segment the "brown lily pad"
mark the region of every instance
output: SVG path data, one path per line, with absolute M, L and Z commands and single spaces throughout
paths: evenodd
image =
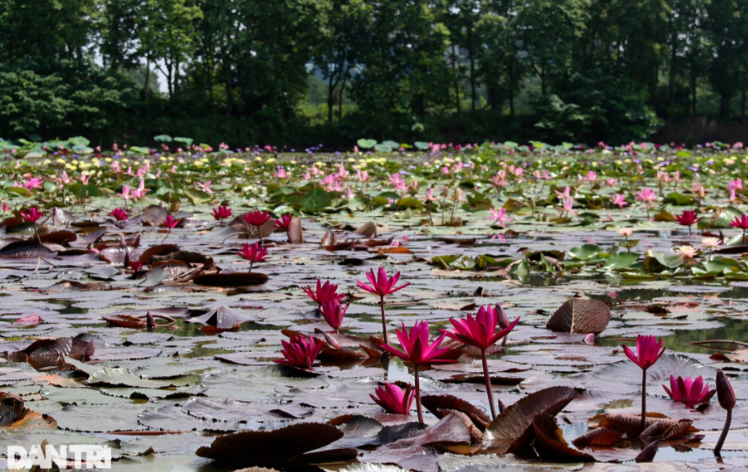
M 70 231 L 59 231 L 48 233 L 44 235 L 40 235 L 40 240 L 44 243 L 52 243 L 62 245 L 64 245 L 77 240 L 77 235 Z
M 318 423 L 301 423 L 272 431 L 249 431 L 230 434 L 216 438 L 210 446 L 202 446 L 195 452 L 198 456 L 212 459 L 218 462 L 241 466 L 282 467 L 332 461 L 349 461 L 355 459 L 357 453 L 355 449 L 333 449 L 315 453 L 311 452 L 326 446 L 343 437 L 344 433 L 334 426 Z
M 151 264 L 151 257 L 166 255 L 170 254 L 179 250 L 178 246 L 174 244 L 161 244 L 159 245 L 153 246 L 144 251 L 139 257 L 139 261 L 144 264 Z
M 542 414 L 536 416 L 533 421 L 533 431 L 535 435 L 535 449 L 541 459 L 556 462 L 595 462 L 594 457 L 570 447 L 563 436 L 563 432 L 559 427 L 554 417 L 549 415 Z
M 427 395 L 422 397 L 422 405 L 438 418 L 442 418 L 448 415 L 452 411 L 457 411 L 465 414 L 479 430 L 484 431 L 491 422 L 491 416 L 484 410 L 475 406 L 470 403 L 451 395 Z
M 51 257 L 55 253 L 45 246 L 33 240 L 27 241 L 15 241 L 5 246 L 0 249 L 0 259 L 29 259 L 43 257 Z
M 578 395 L 575 389 L 567 387 L 550 387 L 530 394 L 508 407 L 491 422 L 487 428 L 484 438 L 484 446 L 487 452 L 502 454 L 509 452 L 518 452 L 527 450 L 533 437 L 533 421 L 536 416 L 542 414 L 554 416 Z
M 564 303 L 551 317 L 546 324 L 546 328 L 552 331 L 557 332 L 584 334 L 592 333 L 597 334 L 601 333 L 607 326 L 611 317 L 609 307 L 601 301 L 576 298 L 572 298 Z
M 611 447 L 623 439 L 623 434 L 603 427 L 598 427 L 578 437 L 572 441 L 572 444 L 578 448 L 582 449 L 588 447 Z
M 94 353 L 95 349 L 93 339 L 89 340 L 85 340 L 81 335 L 74 337 L 69 337 L 50 339 L 40 339 L 34 342 L 25 349 L 11 354 L 8 359 L 18 362 L 27 362 L 33 367 L 38 370 L 49 368 L 56 368 L 59 362 L 63 361 L 66 356 L 82 362 L 86 362 L 90 360 Z

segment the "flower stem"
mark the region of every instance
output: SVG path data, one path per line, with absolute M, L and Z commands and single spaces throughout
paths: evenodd
M 722 432 L 716 446 L 714 450 L 714 455 L 721 458 L 721 450 L 726 439 L 728 432 L 730 428 L 732 417 L 732 410 L 727 410 L 727 414 L 725 424 Z
M 382 321 L 382 335 L 383 341 L 385 345 L 388 345 L 388 340 L 386 322 L 384 304 L 384 296 L 380 296 L 381 317 Z
M 39 244 L 42 244 L 40 237 L 38 233 L 36 223 L 34 222 L 32 223 L 34 228 L 34 233 L 37 239 Z
M 481 354 L 483 370 L 485 383 L 492 417 L 493 420 L 497 416 L 495 403 L 490 379 L 489 374 L 485 349 L 481 349 Z
M 647 378 L 646 375 L 647 369 L 642 369 L 643 374 L 642 377 L 642 406 L 641 419 L 640 432 L 644 431 L 646 427 L 646 382 Z
M 415 363 L 414 367 L 415 385 L 415 391 L 417 407 L 417 411 L 418 419 L 419 423 L 424 424 L 423 412 L 422 409 L 420 388 L 419 375 L 419 365 Z

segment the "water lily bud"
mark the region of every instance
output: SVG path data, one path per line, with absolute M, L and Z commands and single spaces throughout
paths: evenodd
M 148 331 L 151 331 L 155 330 L 155 321 L 152 315 L 148 312 L 146 316 L 146 326 Z
M 638 463 L 648 462 L 652 462 L 658 450 L 659 446 L 659 441 L 654 441 L 641 451 L 641 453 L 636 456 L 635 461 Z
M 497 317 L 497 321 L 499 326 L 502 330 L 507 328 L 508 327 L 510 323 L 508 318 L 506 314 L 500 304 L 496 304 Z
M 718 400 L 723 409 L 731 411 L 736 406 L 736 397 L 733 389 L 729 381 L 723 371 L 719 370 L 717 373 L 716 383 Z

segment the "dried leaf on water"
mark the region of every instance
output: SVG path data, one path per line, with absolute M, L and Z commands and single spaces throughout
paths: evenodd
M 529 446 L 533 436 L 532 422 L 537 415 L 543 414 L 554 416 L 578 395 L 577 391 L 571 388 L 558 386 L 548 388 L 532 393 L 509 406 L 490 423 L 486 430 L 486 434 L 484 438 L 484 447 L 487 452 L 501 454 L 526 450 Z
M 576 298 L 572 298 L 564 303 L 551 317 L 546 324 L 546 328 L 552 331 L 557 332 L 584 334 L 590 333 L 599 334 L 607 327 L 611 317 L 609 307 L 601 301 Z
M 272 431 L 249 431 L 230 434 L 216 438 L 210 446 L 201 447 L 195 452 L 198 456 L 212 459 L 218 462 L 242 466 L 280 467 L 307 464 L 319 458 L 326 460 L 353 460 L 357 453 L 355 449 L 326 450 L 326 456 L 310 453 L 325 446 L 343 437 L 344 433 L 333 426 L 319 423 L 301 423 Z

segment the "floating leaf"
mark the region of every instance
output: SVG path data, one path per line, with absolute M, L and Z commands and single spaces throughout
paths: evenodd
M 488 413 L 484 410 L 475 406 L 470 403 L 451 395 L 426 395 L 422 397 L 422 405 L 438 418 L 442 418 L 448 415 L 452 410 L 461 412 L 467 415 L 474 424 L 482 431 L 491 423 L 491 418 Z
M 596 460 L 591 456 L 568 446 L 561 430 L 558 426 L 554 417 L 546 414 L 542 414 L 535 417 L 532 424 L 535 437 L 535 449 L 541 459 L 556 462 L 593 462 Z
M 33 241 L 17 241 L 9 244 L 0 249 L 0 259 L 27 259 L 43 257 L 52 257 L 54 252 L 37 242 L 32 240 Z
M 212 459 L 218 462 L 241 466 L 282 467 L 307 464 L 323 459 L 319 462 L 340 460 L 347 461 L 354 460 L 357 454 L 356 449 L 328 449 L 322 454 L 313 452 L 343 437 L 344 433 L 333 426 L 319 423 L 300 423 L 272 431 L 249 431 L 230 434 L 217 437 L 209 447 L 201 447 L 195 452 L 198 456 Z
M 584 334 L 592 333 L 597 334 L 601 333 L 609 323 L 611 315 L 608 306 L 600 301 L 576 298 L 572 298 L 564 303 L 551 317 L 546 324 L 546 328 L 552 331 L 557 332 Z
M 302 226 L 300 217 L 293 217 L 288 227 L 287 231 L 287 235 L 289 243 L 294 244 L 302 244 L 304 241 Z
M 524 450 L 528 447 L 533 436 L 533 421 L 537 415 L 545 414 L 553 417 L 578 395 L 575 389 L 557 386 L 544 389 L 530 394 L 508 407 L 491 422 L 487 428 L 484 438 L 484 447 L 487 452 L 501 454 L 509 452 L 516 452 Z
M 611 447 L 623 439 L 623 435 L 621 433 L 613 431 L 603 427 L 598 427 L 576 438 L 572 442 L 576 447 L 581 449 L 589 447 Z

